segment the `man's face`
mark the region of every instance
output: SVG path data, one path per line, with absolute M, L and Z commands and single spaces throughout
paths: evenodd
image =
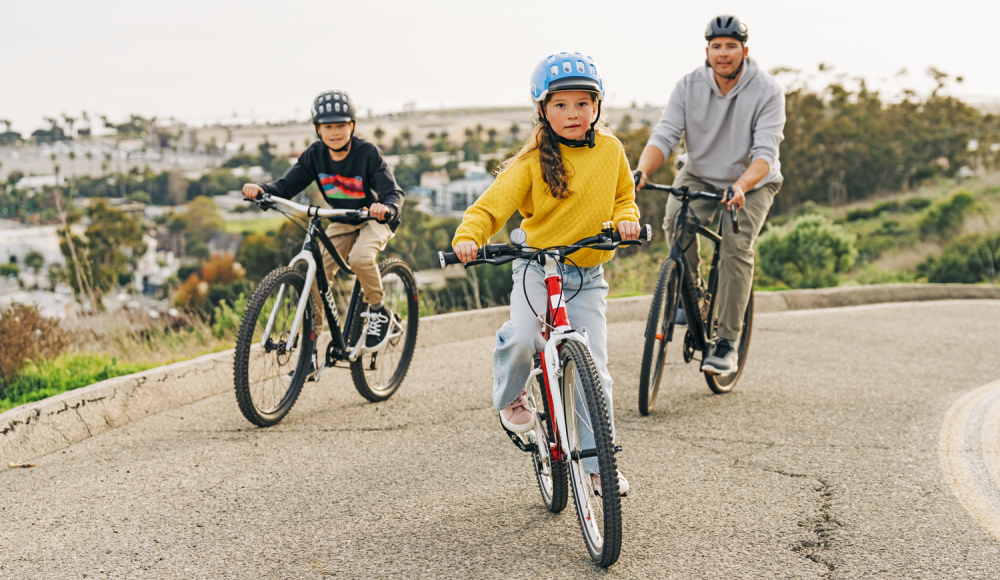
M 747 47 L 737 39 L 726 37 L 718 37 L 711 40 L 706 49 L 706 55 L 710 66 L 717 75 L 727 77 L 731 75 L 737 70 L 748 53 Z
M 323 142 L 332 148 L 337 149 L 341 148 L 346 145 L 352 133 L 354 124 L 350 122 L 338 123 L 322 124 L 317 127 L 318 132 Z

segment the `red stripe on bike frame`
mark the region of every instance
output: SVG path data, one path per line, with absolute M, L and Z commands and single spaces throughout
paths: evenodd
M 542 375 L 545 388 L 545 395 L 548 401 L 549 417 L 548 419 L 553 431 L 553 441 L 550 441 L 550 452 L 552 461 L 562 461 L 564 457 L 563 451 L 560 443 L 561 439 L 554 411 L 555 407 L 553 402 L 545 358 L 543 353 L 541 360 Z
M 546 288 L 548 292 L 549 302 L 547 310 L 551 311 L 551 326 L 557 328 L 565 326 L 569 326 L 568 316 L 565 307 L 565 301 L 562 295 L 562 289 L 561 278 L 557 275 L 545 279 Z M 557 302 L 560 306 L 552 312 L 552 306 L 553 302 Z M 558 301 L 553 301 L 554 297 Z

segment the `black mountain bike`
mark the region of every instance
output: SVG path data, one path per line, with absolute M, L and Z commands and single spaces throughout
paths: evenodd
M 323 219 L 355 225 L 375 219 L 362 210 L 342 210 L 303 205 L 263 193 L 255 202 L 262 210 L 274 209 L 303 225 L 306 234 L 302 250 L 288 265 L 271 271 L 257 287 L 244 313 L 235 348 L 234 379 L 236 396 L 241 412 L 253 424 L 264 427 L 278 423 L 293 407 L 305 380 L 318 380 L 326 367 L 345 363 L 350 367 L 354 384 L 361 395 L 372 402 L 385 401 L 399 388 L 407 372 L 415 348 L 418 326 L 418 295 L 416 282 L 409 265 L 397 259 L 384 259 L 379 264 L 384 292 L 383 302 L 389 315 L 387 340 L 371 350 L 365 344 L 367 324 L 360 283 L 355 279 L 341 329 L 338 292 L 324 271 L 316 239 L 325 247 L 344 273 L 353 274 L 320 225 Z M 317 361 L 316 305 L 310 291 L 316 281 L 331 334 L 331 340 L 321 361 Z
M 699 224 L 690 206 L 691 199 L 729 200 L 734 195 L 730 187 L 725 194 L 691 191 L 686 187 L 676 188 L 646 182 L 644 189 L 667 191 L 683 203 L 675 218 L 671 253 L 661 266 L 648 317 L 639 384 L 639 411 L 646 416 L 655 405 L 662 378 L 668 342 L 672 342 L 678 305 L 683 304 L 687 320 L 687 329 L 683 343 L 683 360 L 688 363 L 699 355 L 701 360 L 709 356 L 717 340 L 718 311 L 717 294 L 719 280 L 718 269 L 724 220 L 720 219 L 718 230 L 713 231 Z M 741 375 L 750 345 L 754 300 L 751 291 L 743 321 L 743 327 L 738 346 L 738 366 L 735 372 L 725 375 L 704 372 L 708 385 L 714 393 L 721 394 L 731 391 Z M 686 251 L 696 240 L 695 235 L 702 235 L 715 243 L 707 284 L 703 282 L 686 256 Z M 739 233 L 739 224 L 736 211 L 730 211 L 733 233 Z

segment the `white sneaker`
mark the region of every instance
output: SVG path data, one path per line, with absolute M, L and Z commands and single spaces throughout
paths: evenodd
M 617 473 L 620 497 L 626 496 L 630 488 L 628 481 L 621 473 L 618 469 Z M 601 478 L 599 474 L 591 474 L 592 480 L 594 484 L 594 491 L 597 496 L 601 496 Z

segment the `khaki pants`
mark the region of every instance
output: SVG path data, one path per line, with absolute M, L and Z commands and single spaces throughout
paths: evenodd
M 394 235 L 389 225 L 371 221 L 358 225 L 331 223 L 325 232 L 339 253 L 346 258 L 348 264 L 360 283 L 363 291 L 363 301 L 368 304 L 377 304 L 383 300 L 383 289 L 378 265 L 377 254 L 384 249 L 387 243 Z M 339 268 L 333 256 L 329 254 L 324 246 L 317 240 L 323 260 L 322 267 L 326 273 L 328 280 L 332 280 Z M 317 328 L 323 328 L 323 309 L 317 285 L 314 281 L 312 292 L 317 310 Z
M 689 204 L 699 223 L 713 230 L 718 227 L 719 219 L 724 216 L 726 223 L 723 229 L 719 268 L 719 284 L 717 301 L 719 310 L 718 336 L 736 342 L 741 334 L 743 318 L 752 288 L 754 269 L 754 244 L 781 183 L 771 183 L 746 193 L 746 204 L 737 212 L 741 231 L 734 235 L 729 224 L 729 213 L 724 205 L 714 200 L 702 199 L 694 200 Z M 724 192 L 688 173 L 686 168 L 680 171 L 673 183 L 674 187 L 687 186 L 691 191 Z M 681 206 L 681 202 L 671 195 L 666 205 L 664 227 L 668 244 L 673 241 L 673 228 L 675 217 Z M 699 250 L 701 238 L 697 236 L 685 255 L 697 273 L 700 262 Z

